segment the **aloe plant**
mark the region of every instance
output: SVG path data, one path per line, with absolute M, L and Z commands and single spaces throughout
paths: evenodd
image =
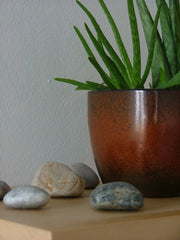
M 152 62 L 151 70 L 152 74 L 152 88 L 162 89 L 167 88 L 180 88 L 180 4 L 179 0 L 169 0 L 168 3 L 164 0 L 155 0 L 158 8 L 161 4 L 160 23 L 161 35 L 158 31 L 156 38 L 156 42 L 154 52 L 154 56 Z M 137 0 L 137 4 L 139 11 L 141 19 L 142 24 L 144 29 L 144 33 L 148 48 L 150 48 L 151 42 L 151 37 L 149 32 L 151 32 L 154 26 L 154 22 L 150 12 L 145 1 L 146 0 Z
M 74 29 L 78 36 L 88 56 L 90 62 L 96 69 L 100 75 L 102 79 L 102 83 L 97 83 L 88 81 L 84 82 L 80 82 L 75 80 L 63 78 L 55 78 L 55 80 L 75 85 L 77 90 L 94 90 L 117 89 L 143 89 L 152 65 L 153 58 L 155 47 L 157 43 L 157 27 L 160 16 L 161 8 L 161 4 L 158 5 L 156 16 L 153 20 L 148 11 L 145 16 L 149 15 L 148 21 L 150 30 L 146 39 L 148 39 L 148 55 L 145 68 L 143 74 L 141 72 L 141 50 L 140 46 L 138 26 L 137 21 L 133 0 L 127 0 L 127 5 L 130 25 L 132 41 L 133 51 L 133 58 L 132 62 L 131 62 L 117 26 L 112 16 L 103 0 L 98 0 L 102 9 L 103 10 L 112 30 L 118 49 L 118 54 L 114 49 L 112 45 L 108 40 L 92 13 L 78 0 L 76 2 L 89 18 L 96 33 L 96 36 L 94 35 L 89 26 L 85 23 L 85 28 L 89 37 L 93 44 L 97 52 L 106 66 L 106 70 L 99 64 L 96 57 L 85 38 L 77 27 L 75 25 Z M 145 5 L 139 4 L 141 0 L 138 2 L 141 13 L 144 12 Z M 143 19 L 143 26 L 146 27 Z M 177 80 L 172 79 L 174 82 Z M 163 76 L 164 71 L 161 75 Z

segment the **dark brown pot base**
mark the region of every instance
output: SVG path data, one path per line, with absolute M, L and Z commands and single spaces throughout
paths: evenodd
M 140 178 L 139 176 L 138 179 L 139 180 L 138 182 L 136 177 L 133 181 L 133 178 L 121 179 L 118 178 L 114 179 L 115 178 L 111 179 L 111 178 L 106 181 L 101 181 L 104 183 L 106 183 L 116 181 L 124 181 L 130 183 L 138 188 L 143 194 L 146 197 L 154 198 L 155 197 L 159 198 L 168 197 L 176 197 L 180 196 L 180 190 L 179 192 L 180 187 L 176 186 L 178 185 L 176 184 L 172 186 L 167 183 L 161 183 L 161 184 L 154 181 L 155 182 L 150 182 L 150 183 L 145 181 L 146 177 L 147 176 Z M 143 181 L 143 186 L 142 184 Z
M 175 176 L 168 178 L 168 176 L 163 176 L 158 174 L 149 176 L 149 174 L 143 176 L 136 174 L 124 174 L 123 176 L 119 175 L 118 176 L 116 172 L 114 175 L 108 175 L 104 176 L 104 173 L 100 170 L 99 170 L 102 180 L 103 183 L 106 183 L 116 181 L 124 181 L 130 183 L 135 186 L 142 192 L 145 197 L 160 197 L 158 198 L 167 197 L 175 197 L 180 196 L 180 178 L 179 176 Z
M 172 197 L 180 195 L 180 90 L 121 90 L 119 91 L 99 91 L 89 92 L 88 97 L 88 115 L 90 135 L 95 161 L 100 175 L 104 183 L 114 181 L 125 181 L 130 183 L 137 187 L 147 197 Z

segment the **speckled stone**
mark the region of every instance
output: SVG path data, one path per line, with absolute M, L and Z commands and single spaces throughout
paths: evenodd
M 58 162 L 45 162 L 41 167 L 35 176 L 32 181 L 32 185 L 39 187 L 43 189 L 49 193 L 51 197 L 77 197 L 81 195 L 84 191 L 85 187 L 85 182 L 81 179 L 79 175 L 78 175 L 65 165 Z
M 124 210 L 136 210 L 143 207 L 144 203 L 144 198 L 141 192 L 131 184 L 124 182 L 112 182 L 110 183 L 104 184 L 100 186 L 99 186 L 91 193 L 90 198 L 91 203 L 95 208 L 100 209 Z
M 92 189 L 96 187 L 99 183 L 99 179 L 97 175 L 90 167 L 83 163 L 79 162 L 74 164 L 71 166 L 71 169 L 83 179 L 85 183 L 85 188 L 88 189 Z
M 4 204 L 8 206 L 8 207 L 20 209 L 35 209 L 40 208 L 48 203 L 48 202 L 50 198 L 49 194 L 45 191 L 44 190 L 37 187 L 31 186 L 22 186 L 12 190 L 8 193 L 7 193 L 3 199 Z
M 10 189 L 9 185 L 5 182 L 0 180 L 0 200 L 2 200 L 6 193 L 10 191 Z

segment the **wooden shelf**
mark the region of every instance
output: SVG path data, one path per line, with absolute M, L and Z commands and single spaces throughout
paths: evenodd
M 0 206 L 0 239 L 3 240 L 91 240 L 95 239 L 102 240 L 142 240 L 180 240 L 180 198 L 145 199 L 145 206 L 142 210 L 134 212 L 118 211 L 98 211 L 91 207 L 89 200 L 90 191 L 86 191 L 81 198 L 57 199 L 51 199 L 49 203 L 44 208 L 37 210 L 18 210 L 7 208 L 1 201 Z

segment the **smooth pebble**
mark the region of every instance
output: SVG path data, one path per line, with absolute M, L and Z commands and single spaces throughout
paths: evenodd
M 83 163 L 78 162 L 78 163 L 73 164 L 71 167 L 71 169 L 83 179 L 85 183 L 85 188 L 87 189 L 91 189 L 96 187 L 99 183 L 99 179 L 97 175 L 90 167 Z
M 5 194 L 11 190 L 9 186 L 6 182 L 0 180 L 0 200 L 2 200 L 5 195 Z
M 35 176 L 32 181 L 32 185 L 39 187 L 43 189 L 49 193 L 51 197 L 77 197 L 81 195 L 84 191 L 85 187 L 85 184 L 83 180 L 67 166 L 58 162 L 45 162 L 41 167 Z
M 43 206 L 47 204 L 50 198 L 49 194 L 45 191 L 44 190 L 37 187 L 31 186 L 27 185 L 29 186 L 24 186 L 18 187 L 12 190 L 8 193 L 7 193 L 3 199 L 4 204 L 8 206 L 8 207 L 20 209 L 35 209 L 40 208 Z
M 110 182 L 112 183 L 107 183 L 99 186 L 91 193 L 90 198 L 91 203 L 95 208 L 100 209 L 125 210 L 136 210 L 143 207 L 144 203 L 144 198 L 142 194 L 137 188 L 130 184 L 125 182 Z

